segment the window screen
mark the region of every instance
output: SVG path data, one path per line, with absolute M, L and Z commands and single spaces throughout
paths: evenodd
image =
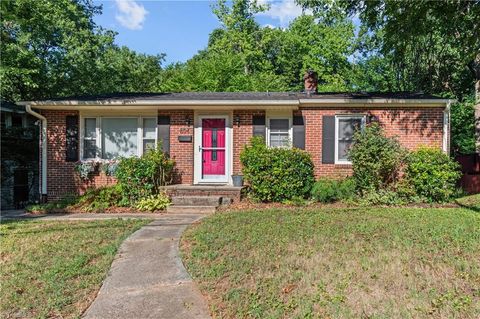
M 156 134 L 157 119 L 155 118 L 144 118 L 143 121 L 143 152 L 145 153 L 147 150 L 155 148 Z
M 102 118 L 102 158 L 107 159 L 113 159 L 119 157 L 129 157 L 137 154 L 137 137 L 138 139 L 137 130 L 137 118 Z
M 289 119 L 270 119 L 269 124 L 269 143 L 271 147 L 284 147 L 289 146 Z
M 83 157 L 86 158 L 93 158 L 97 157 L 96 138 L 96 118 L 85 118 L 84 121 L 84 146 Z
M 362 125 L 363 119 L 362 117 L 344 117 L 346 118 L 338 117 L 337 138 L 338 161 L 348 161 L 347 155 L 350 147 L 353 141 L 353 136 L 356 130 L 361 129 Z

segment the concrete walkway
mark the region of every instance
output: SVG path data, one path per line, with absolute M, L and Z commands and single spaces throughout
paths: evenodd
M 210 318 L 206 302 L 194 284 L 179 258 L 179 238 L 187 226 L 205 216 L 198 214 L 188 214 L 186 215 L 163 215 L 130 236 L 121 246 L 108 275 L 94 301 L 84 314 L 84 318 L 166 318 L 170 319 L 181 318 Z

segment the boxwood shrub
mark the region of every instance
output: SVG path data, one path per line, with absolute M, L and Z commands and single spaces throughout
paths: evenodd
M 244 179 L 249 187 L 250 193 L 255 199 L 266 202 L 280 202 L 300 197 L 304 198 L 309 195 L 314 181 L 314 176 L 313 163 L 309 154 L 302 150 L 294 148 L 271 148 L 266 146 L 264 140 L 258 137 L 254 137 L 249 145 L 245 146 L 240 155 Z

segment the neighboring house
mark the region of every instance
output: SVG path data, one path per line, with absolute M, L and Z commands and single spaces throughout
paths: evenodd
M 404 147 L 413 149 L 421 145 L 428 145 L 449 151 L 449 100 L 418 93 L 315 93 L 316 87 L 306 80 L 306 93 L 246 93 L 187 93 L 117 94 L 21 102 L 31 114 L 38 112 L 46 125 L 46 166 L 42 166 L 46 177 L 42 181 L 43 192 L 50 199 L 57 199 L 68 193 L 78 193 L 91 186 L 95 187 L 112 183 L 114 179 L 99 173 L 88 182 L 81 181 L 73 170 L 78 160 L 111 159 L 121 156 L 141 156 L 145 150 L 159 142 L 175 161 L 177 170 L 176 183 L 195 185 L 232 185 L 232 174 L 241 174 L 240 152 L 253 136 L 262 136 L 270 147 L 298 147 L 310 153 L 314 164 L 316 177 L 327 176 L 339 177 L 351 174 L 352 168 L 346 155 L 352 140 L 354 129 L 378 120 L 389 136 L 397 136 Z
M 1 149 L 1 210 L 5 209 L 22 208 L 28 203 L 34 202 L 39 200 L 38 150 L 38 127 L 34 125 L 37 120 L 36 118 L 26 113 L 25 108 L 1 100 L 0 105 Z

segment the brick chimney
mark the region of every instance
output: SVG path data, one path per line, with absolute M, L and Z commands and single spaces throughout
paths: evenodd
M 316 93 L 317 91 L 318 78 L 318 74 L 314 71 L 312 69 L 308 69 L 310 70 L 307 70 L 303 77 L 304 81 L 305 91 L 307 94 Z

